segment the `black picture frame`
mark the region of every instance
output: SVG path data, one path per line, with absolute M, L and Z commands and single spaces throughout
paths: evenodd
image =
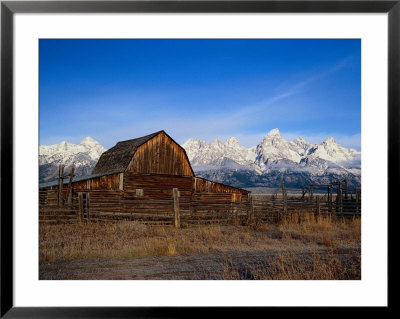
M 324 13 L 388 13 L 388 137 L 388 210 L 395 214 L 399 211 L 396 185 L 399 181 L 399 158 L 400 128 L 398 124 L 400 108 L 400 1 L 372 1 L 368 0 L 350 1 L 286 1 L 277 0 L 273 1 L 1 1 L 1 192 L 1 313 L 1 317 L 12 318 L 111 318 L 146 317 L 159 318 L 192 317 L 194 309 L 171 307 L 166 308 L 102 307 L 36 307 L 30 308 L 14 307 L 13 298 L 13 155 L 13 21 L 15 13 L 96 13 L 145 12 L 180 13 L 243 12 L 295 13 L 301 12 Z M 226 308 L 215 308 L 211 311 L 216 315 L 226 315 Z M 197 315 L 210 310 L 210 308 L 195 309 Z M 235 311 L 239 316 L 248 310 L 244 308 Z M 298 314 L 306 309 L 293 309 Z M 392 233 L 388 227 L 388 234 Z

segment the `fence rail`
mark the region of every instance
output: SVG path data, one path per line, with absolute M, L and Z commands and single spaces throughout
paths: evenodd
M 136 198 L 127 195 L 122 191 L 115 191 L 107 192 L 101 191 L 79 192 L 76 197 L 71 194 L 65 202 L 59 199 L 57 190 L 40 190 L 39 195 L 40 208 L 39 213 L 39 221 L 45 223 L 71 222 L 128 220 L 163 225 L 174 225 L 178 228 L 184 225 L 211 223 L 233 223 L 238 224 L 264 222 L 276 222 L 287 214 L 296 213 L 331 214 L 344 217 L 361 215 L 361 200 L 360 191 L 356 189 L 354 197 L 347 189 L 343 190 L 339 183 L 337 194 L 333 194 L 332 185 L 329 185 L 327 194 L 315 194 L 310 185 L 306 191 L 304 187 L 301 195 L 294 194 L 288 195 L 282 183 L 282 187 L 271 195 L 260 194 L 250 195 L 248 201 L 233 201 L 231 194 L 196 193 L 189 197 L 181 197 L 178 188 L 173 189 L 173 197 L 169 198 L 153 200 Z

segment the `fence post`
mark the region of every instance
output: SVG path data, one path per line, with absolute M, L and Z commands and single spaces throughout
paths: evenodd
M 64 168 L 62 164 L 60 164 L 59 167 L 59 186 L 58 193 L 58 206 L 61 207 L 63 206 L 63 170 Z
M 282 180 L 282 195 L 283 209 L 283 213 L 287 213 L 287 205 L 286 190 L 284 186 L 284 182 Z
M 272 209 L 275 214 L 275 202 L 276 198 L 274 193 L 272 196 Z
M 232 202 L 233 209 L 233 213 L 235 217 L 235 225 L 238 225 L 238 211 L 236 202 Z
M 69 175 L 69 179 L 67 193 L 67 200 L 68 206 L 72 206 L 72 180 L 74 176 L 74 172 L 75 168 L 73 167 L 72 167 Z
M 233 216 L 234 216 L 235 225 L 239 224 L 238 223 L 238 219 L 237 206 L 235 205 L 234 198 L 234 194 L 231 195 L 230 211 L 230 215 Z
M 348 180 L 346 177 L 344 183 L 345 181 L 345 198 L 347 201 L 348 197 Z
M 89 204 L 90 198 L 90 194 L 88 191 L 86 194 L 86 208 L 87 220 L 90 220 L 90 202 Z
M 332 213 L 332 209 L 333 197 L 333 186 L 331 185 L 329 185 L 328 192 L 328 210 L 331 214 Z
M 320 196 L 318 195 L 316 195 L 316 214 L 319 215 L 320 213 Z
M 310 202 L 314 201 L 313 200 L 313 186 L 311 185 L 309 186 L 309 190 Z
M 179 193 L 178 188 L 173 188 L 173 196 L 174 202 L 175 220 L 175 226 L 176 228 L 180 228 L 180 220 L 179 203 Z
M 81 192 L 79 192 L 78 195 L 79 210 L 78 214 L 79 222 L 82 223 L 83 221 L 83 215 L 84 211 L 83 206 L 83 193 Z
M 249 197 L 250 201 L 250 208 L 249 219 L 249 223 L 252 223 L 253 222 L 255 217 L 254 214 L 254 208 L 253 195 L 251 194 L 249 194 L 250 198 Z
M 284 194 L 283 192 L 284 200 L 284 213 L 287 213 L 288 211 L 287 195 L 287 191 L 288 190 L 284 189 Z
M 327 198 L 328 212 L 330 212 L 330 206 L 329 208 L 330 204 L 329 206 L 330 202 L 330 187 L 328 184 L 327 193 Z
M 359 190 L 360 189 L 356 188 L 356 211 L 358 215 L 359 213 L 359 203 L 360 199 Z
M 342 184 L 343 183 L 339 182 L 338 193 L 338 198 L 339 210 L 342 215 L 343 213 L 343 195 Z

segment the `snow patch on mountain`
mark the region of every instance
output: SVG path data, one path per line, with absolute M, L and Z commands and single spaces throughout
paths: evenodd
M 237 138 L 231 137 L 224 142 L 217 139 L 214 140 L 209 144 L 202 140 L 196 139 L 190 139 L 181 146 L 186 150 L 189 160 L 193 166 L 215 165 L 226 165 L 226 159 L 224 162 L 224 158 L 229 159 L 240 166 L 246 166 L 254 163 L 255 155 L 255 148 L 248 149 L 240 144 Z
M 330 137 L 320 144 L 314 144 L 307 142 L 304 138 L 299 137 L 289 143 L 282 137 L 278 129 L 274 129 L 269 132 L 257 146 L 251 148 L 247 148 L 241 145 L 237 138 L 231 137 L 224 143 L 217 139 L 208 144 L 205 141 L 197 139 L 190 139 L 182 145 L 186 151 L 192 166 L 215 166 L 222 165 L 223 159 L 227 158 L 240 165 L 245 166 L 256 166 L 263 171 L 271 170 L 271 166 L 277 167 L 277 165 L 298 167 L 311 166 L 318 167 L 324 169 L 331 167 L 359 167 L 361 155 L 357 150 L 343 147 Z
M 308 142 L 303 138 L 301 137 L 299 137 L 289 143 L 289 148 L 293 151 L 298 154 L 302 157 L 306 155 L 311 147 L 314 145 Z
M 64 141 L 60 143 L 52 145 L 41 145 L 39 148 L 39 178 L 40 182 L 48 182 L 58 178 L 58 167 L 60 164 L 64 165 L 64 171 L 67 172 L 73 167 L 75 168 L 75 176 L 82 176 L 89 175 L 96 164 L 102 153 L 107 150 L 98 142 L 89 136 L 82 140 L 79 144 L 75 144 Z
M 352 161 L 360 157 L 360 152 L 354 149 L 350 148 L 345 148 L 336 142 L 332 136 L 320 144 L 310 149 L 308 156 L 314 158 L 319 158 L 336 163 L 350 161 Z
M 98 160 L 101 155 L 106 149 L 97 141 L 90 137 L 86 137 L 78 144 L 73 144 L 66 141 L 57 144 L 51 145 L 41 145 L 39 149 L 39 154 L 45 162 L 47 158 L 55 156 L 62 157 L 64 162 L 68 162 L 69 158 L 77 155 L 78 154 L 83 153 L 93 160 Z
M 298 163 L 302 157 L 297 152 L 292 149 L 289 144 L 286 140 L 282 138 L 278 129 L 273 129 L 265 136 L 261 143 L 257 145 L 256 150 L 257 155 L 256 158 L 256 162 L 260 168 L 265 168 L 269 163 L 278 161 L 283 160 L 289 160 L 295 163 Z
M 281 135 L 279 129 L 274 129 L 267 133 L 261 142 L 256 146 L 248 148 L 241 145 L 237 138 L 231 136 L 225 143 L 217 139 L 208 144 L 202 140 L 192 138 L 182 145 L 185 149 L 194 170 L 200 176 L 224 183 L 239 187 L 252 186 L 252 184 L 278 185 L 281 181 L 286 179 L 296 187 L 308 182 L 317 183 L 323 183 L 347 177 L 351 179 L 350 184 L 360 185 L 361 167 L 361 153 L 354 149 L 343 147 L 331 137 L 319 144 L 310 143 L 300 136 L 289 143 Z

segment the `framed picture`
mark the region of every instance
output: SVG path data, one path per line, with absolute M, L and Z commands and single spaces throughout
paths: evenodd
M 186 316 L 197 307 L 254 306 L 388 306 L 388 212 L 397 210 L 393 186 L 398 182 L 398 109 L 400 90 L 400 3 L 396 1 L 31 1 L 1 1 L 1 316 L 16 317 L 109 317 Z

